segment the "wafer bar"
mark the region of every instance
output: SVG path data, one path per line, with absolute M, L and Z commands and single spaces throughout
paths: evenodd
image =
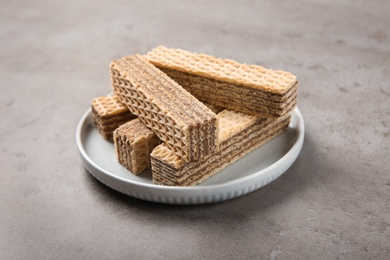
M 190 186 L 195 185 L 201 182 L 270 140 L 285 131 L 290 121 L 290 114 L 286 114 L 274 120 L 267 118 L 252 116 L 229 110 L 225 110 L 218 114 L 218 118 L 220 123 L 220 129 L 219 140 L 220 144 L 219 151 L 214 154 L 196 162 L 186 163 L 177 156 L 163 143 L 157 146 L 151 154 L 152 177 L 155 184 L 170 186 Z
M 217 147 L 217 122 L 216 115 L 208 108 L 174 81 L 150 63 L 141 55 L 136 54 L 115 60 L 111 63 L 110 68 L 113 92 L 128 107 L 131 112 L 139 117 L 140 121 L 153 131 L 177 155 L 187 162 L 200 159 L 214 152 Z
M 127 122 L 130 120 L 135 118 L 136 116 L 130 112 L 128 108 L 120 102 L 118 97 L 114 96 L 100 96 L 102 97 L 97 97 L 92 100 L 91 103 L 92 116 L 96 127 L 101 136 L 106 139 L 112 139 L 113 135 L 113 131 L 122 124 Z
M 159 68 L 200 100 L 212 104 L 249 114 L 260 115 L 273 118 L 286 114 L 293 109 L 296 103 L 297 91 L 297 77 L 290 73 L 280 70 L 267 69 L 261 66 L 243 64 L 227 59 L 221 59 L 208 55 L 195 53 L 179 49 L 168 48 L 160 46 L 147 53 L 145 56 L 150 62 Z
M 115 130 L 113 134 L 114 143 L 116 154 L 117 161 L 126 168 L 134 174 L 137 175 L 141 173 L 146 169 L 150 169 L 150 154 L 155 147 L 161 142 L 154 132 L 150 130 L 137 118 L 122 125 Z

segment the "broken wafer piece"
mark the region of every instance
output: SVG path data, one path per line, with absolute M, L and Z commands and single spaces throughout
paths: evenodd
M 113 131 L 122 124 L 127 122 L 130 120 L 135 118 L 136 116 L 130 112 L 128 108 L 120 102 L 118 97 L 112 96 L 103 96 L 94 98 L 91 102 L 92 116 L 96 127 L 101 136 L 106 139 L 112 139 Z
M 289 124 L 290 120 L 290 114 L 283 115 L 275 120 L 253 116 L 229 110 L 225 110 L 218 114 L 218 119 L 220 123 L 219 141 L 220 145 L 218 152 L 211 155 L 198 161 L 187 163 L 177 156 L 163 143 L 157 146 L 151 154 L 152 177 L 155 184 L 170 186 L 192 186 L 198 184 L 257 148 L 285 131 Z
M 218 134 L 216 114 L 213 112 L 178 84 L 146 60 L 143 56 L 135 54 L 115 60 L 111 63 L 110 68 L 113 92 L 129 109 L 134 114 L 164 142 L 177 155 L 187 162 L 197 160 L 205 157 L 214 152 L 217 147 L 217 136 Z
M 139 119 L 135 119 L 122 125 L 115 130 L 113 134 L 114 144 L 116 153 L 116 157 L 119 163 L 136 175 L 140 174 L 146 169 L 150 169 L 150 154 L 155 147 L 160 143 L 160 141 L 157 136 L 142 123 L 141 123 Z
M 296 103 L 297 91 L 297 77 L 290 73 L 280 70 L 267 69 L 261 66 L 243 64 L 227 59 L 221 59 L 208 55 L 195 53 L 179 49 L 168 48 L 159 46 L 145 55 L 148 60 L 164 72 L 201 101 L 249 114 L 261 115 L 273 118 L 286 114 L 293 109 Z

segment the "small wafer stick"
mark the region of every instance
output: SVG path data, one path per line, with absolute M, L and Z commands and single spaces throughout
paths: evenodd
M 157 136 L 150 130 L 141 123 L 139 119 L 135 119 L 122 125 L 115 130 L 113 134 L 114 144 L 116 153 L 116 157 L 119 163 L 136 175 L 140 174 L 145 170 L 150 168 L 150 153 L 160 142 Z
M 106 139 L 112 139 L 113 131 L 122 124 L 123 124 L 135 118 L 136 116 L 130 112 L 128 108 L 120 102 L 118 97 L 112 96 L 103 96 L 94 98 L 91 102 L 92 116 L 94 120 L 94 123 L 101 136 Z

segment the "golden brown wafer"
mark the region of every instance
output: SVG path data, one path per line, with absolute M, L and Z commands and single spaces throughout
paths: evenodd
M 113 91 L 132 113 L 138 116 L 142 123 L 155 132 L 158 137 L 177 155 L 187 162 L 197 160 L 206 156 L 214 152 L 217 147 L 217 122 L 216 115 L 208 108 L 174 81 L 146 60 L 143 56 L 135 54 L 113 61 L 110 66 Z
M 135 118 L 136 116 L 130 112 L 126 106 L 120 102 L 118 97 L 112 96 L 103 96 L 94 98 L 91 102 L 92 116 L 94 120 L 94 123 L 101 136 L 106 139 L 112 139 L 113 131 L 122 124 L 123 124 Z
M 119 127 L 114 131 L 113 136 L 116 154 L 116 157 L 119 163 L 136 175 L 142 173 L 146 169 L 150 169 L 150 154 L 153 149 L 160 143 L 160 141 L 153 131 L 149 130 L 139 119 L 135 119 L 131 121 L 124 124 Z
M 274 118 L 285 114 L 291 111 L 296 98 L 297 86 L 297 77 L 290 73 L 280 70 L 267 69 L 261 66 L 243 64 L 227 59 L 221 59 L 208 55 L 195 53 L 179 49 L 175 49 L 159 46 L 148 53 L 145 56 L 150 62 L 159 68 L 200 100 L 215 105 L 250 114 L 261 115 Z
M 290 114 L 286 114 L 274 120 L 241 113 L 229 110 L 225 110 L 218 114 L 218 119 L 220 123 L 219 141 L 220 145 L 218 152 L 198 161 L 187 163 L 177 156 L 163 143 L 157 146 L 151 154 L 151 161 L 153 182 L 160 185 L 177 186 L 187 186 L 196 185 L 260 146 L 283 132 L 288 126 L 290 119 Z

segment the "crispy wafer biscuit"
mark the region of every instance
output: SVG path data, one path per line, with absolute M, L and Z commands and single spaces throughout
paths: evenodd
M 253 116 L 229 110 L 225 110 L 218 114 L 220 125 L 219 139 L 220 143 L 219 151 L 201 160 L 195 162 L 187 163 L 182 160 L 177 156 L 163 143 L 157 146 L 151 154 L 152 176 L 153 182 L 160 185 L 175 186 L 187 186 L 196 185 L 252 151 L 281 133 L 287 128 L 290 120 L 290 114 L 283 115 L 275 120 Z
M 292 110 L 296 104 L 297 88 L 297 77 L 290 73 L 280 70 L 267 69 L 261 66 L 243 64 L 227 59 L 221 59 L 208 55 L 195 53 L 179 49 L 172 49 L 160 46 L 145 55 L 147 59 L 186 89 L 197 98 L 208 103 L 250 114 L 261 115 L 274 118 L 285 114 Z
M 116 154 L 116 157 L 119 163 L 136 175 L 142 173 L 146 169 L 150 169 L 150 154 L 153 149 L 160 143 L 160 141 L 153 131 L 149 130 L 139 119 L 135 119 L 131 121 L 124 124 L 119 127 L 114 131 L 113 136 Z
M 135 118 L 136 116 L 131 113 L 127 107 L 120 102 L 118 97 L 112 96 L 102 96 L 100 97 L 94 98 L 91 102 L 92 115 L 94 120 L 94 123 L 101 136 L 106 139 L 111 139 L 113 135 L 113 131 L 122 124 L 127 122 L 130 120 Z
M 143 56 L 135 54 L 113 61 L 110 66 L 113 91 L 132 113 L 138 116 L 142 123 L 155 132 L 158 137 L 177 155 L 187 162 L 197 160 L 206 156 L 214 152 L 217 147 L 217 122 L 216 115 L 208 108 L 169 77 L 147 61 Z

